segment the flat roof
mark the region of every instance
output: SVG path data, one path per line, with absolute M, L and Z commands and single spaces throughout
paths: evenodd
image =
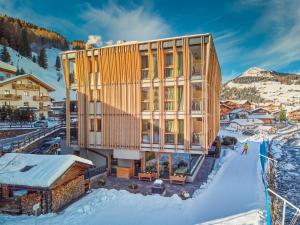
M 123 43 L 108 45 L 96 48 L 88 49 L 76 50 L 72 50 L 64 51 L 59 54 L 63 54 L 74 53 L 79 51 L 94 50 L 106 48 L 121 46 L 128 45 L 139 44 L 143 44 L 151 42 L 165 41 L 178 39 L 185 38 L 189 38 L 205 36 L 211 36 L 211 34 L 209 33 L 205 33 L 201 34 L 195 34 L 189 35 L 177 36 L 166 38 L 154 39 L 142 41 L 126 41 Z

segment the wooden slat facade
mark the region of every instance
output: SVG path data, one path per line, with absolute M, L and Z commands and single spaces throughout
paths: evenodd
M 146 42 L 140 42 L 109 46 L 97 49 L 92 49 L 64 52 L 61 58 L 64 71 L 66 86 L 67 143 L 70 143 L 70 119 L 69 96 L 72 85 L 70 78 L 70 61 L 74 62 L 74 67 L 78 106 L 78 143 L 81 148 L 116 149 L 140 150 L 145 151 L 142 135 L 142 119 L 150 120 L 150 139 L 145 150 L 162 152 L 187 152 L 205 154 L 214 140 L 219 130 L 220 111 L 219 106 L 221 82 L 221 71 L 211 34 L 196 35 L 157 40 Z M 184 120 L 184 145 L 178 143 L 178 135 L 175 136 L 175 143 L 170 146 L 165 143 L 165 123 L 166 119 L 174 120 L 174 131 L 178 134 L 179 124 L 178 119 Z M 201 67 L 201 81 L 193 81 L 191 74 L 191 41 L 198 41 L 193 45 L 200 49 Z M 165 111 L 165 87 L 174 87 L 174 110 Z M 166 78 L 165 68 L 165 51 L 173 52 L 173 78 Z M 195 148 L 192 143 L 194 127 L 200 124 L 200 129 L 203 134 L 204 143 Z M 150 109 L 142 112 L 141 97 L 141 91 L 144 87 L 149 88 L 149 99 Z M 192 102 L 193 94 L 201 99 L 202 111 L 201 115 L 193 115 L 192 108 Z M 142 66 L 141 55 L 148 55 L 149 79 L 142 79 Z M 159 144 L 153 142 L 154 129 L 153 128 L 154 120 L 159 120 Z M 159 111 L 154 111 L 154 87 L 159 89 Z M 183 76 L 178 75 L 178 52 L 182 52 L 183 58 Z M 179 86 L 183 87 L 183 110 L 178 110 L 178 98 Z M 154 62 L 153 55 L 157 55 L 157 78 L 154 78 Z M 97 131 L 97 119 L 101 119 L 101 132 Z M 200 88 L 197 93 L 193 93 L 193 84 Z M 100 115 L 96 109 L 98 103 L 102 105 Z M 101 98 L 101 103 L 95 98 L 99 90 Z M 91 132 L 91 118 L 94 128 Z M 89 111 L 92 105 L 93 110 Z M 164 44 L 169 45 L 164 48 Z

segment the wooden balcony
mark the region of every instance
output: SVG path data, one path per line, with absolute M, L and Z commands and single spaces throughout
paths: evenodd
M 6 100 L 17 101 L 22 99 L 22 96 L 21 95 L 9 94 L 0 94 L 0 100 Z
M 31 84 L 21 84 L 13 83 L 12 86 L 13 89 L 24 90 L 39 90 L 39 85 Z
M 51 97 L 49 96 L 33 96 L 33 101 L 51 101 Z

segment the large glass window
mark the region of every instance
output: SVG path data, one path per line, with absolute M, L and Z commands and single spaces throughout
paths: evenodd
M 97 132 L 101 132 L 101 119 L 97 119 Z
M 191 69 L 191 75 L 193 76 L 197 76 L 201 75 L 201 56 L 200 45 L 195 45 L 197 46 L 191 46 L 190 49 L 190 57 L 191 63 L 190 61 Z
M 183 87 L 184 86 L 178 86 L 177 99 L 178 110 L 182 111 L 184 109 L 184 105 L 183 102 L 184 104 L 184 99 L 183 94 L 184 96 Z
M 154 96 L 153 101 L 154 110 L 159 110 L 159 89 L 158 87 L 154 87 L 154 93 L 153 91 Z
M 159 120 L 156 119 L 152 122 L 154 123 L 153 126 L 153 143 L 158 144 L 159 142 Z
M 90 119 L 90 131 L 94 131 L 94 119 Z
M 178 140 L 177 138 L 178 144 L 184 144 L 184 121 L 183 119 L 179 119 L 178 122 Z
M 142 72 L 141 70 L 142 75 L 142 79 L 147 79 L 151 78 L 149 76 L 149 68 L 148 55 L 142 55 L 141 58 L 141 64 Z
M 153 77 L 156 78 L 158 77 L 158 65 L 157 58 L 157 54 L 155 54 L 157 53 L 153 54 Z
M 177 54 L 177 73 L 179 77 L 183 76 L 183 53 L 182 51 L 178 51 Z
M 145 152 L 145 172 L 157 172 L 157 153 L 153 152 Z
M 160 161 L 159 162 L 159 172 L 160 178 L 164 178 L 168 179 L 170 175 L 170 154 L 159 154 Z
M 150 120 L 147 120 L 143 119 L 142 122 L 142 142 L 145 143 L 150 143 Z
M 165 65 L 165 78 L 168 78 L 173 77 L 173 53 L 171 52 L 165 52 L 165 60 L 164 65 L 165 63 L 164 67 Z
M 168 110 L 172 110 L 176 109 L 174 107 L 175 98 L 174 100 L 174 87 L 165 87 L 165 93 L 164 91 L 165 97 L 165 110 L 170 111 Z
M 168 144 L 174 144 L 175 142 L 175 121 L 173 120 L 165 120 L 165 143 Z
M 142 111 L 150 110 L 150 88 L 146 87 L 148 88 L 145 87 L 143 88 L 142 89 L 141 102 L 142 100 L 141 105 Z

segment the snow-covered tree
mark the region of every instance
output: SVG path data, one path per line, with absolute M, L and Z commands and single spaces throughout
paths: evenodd
M 11 58 L 10 59 L 10 55 L 7 49 L 6 45 L 4 45 L 2 51 L 1 52 L 1 56 L 0 54 L 1 61 L 6 62 L 6 63 L 10 62 Z

